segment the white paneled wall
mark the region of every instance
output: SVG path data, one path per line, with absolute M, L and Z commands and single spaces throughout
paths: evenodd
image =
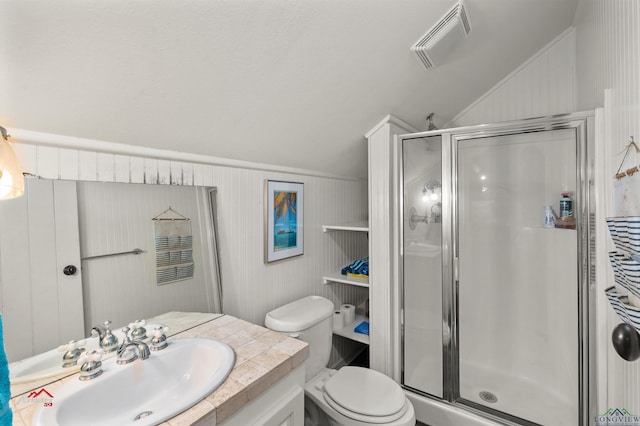
M 569 29 L 555 39 L 455 117 L 447 127 L 452 127 L 482 124 L 572 112 L 575 111 L 575 30 Z
M 367 298 L 367 290 L 341 284 L 323 284 L 321 276 L 348 264 L 356 257 L 367 256 L 367 236 L 360 233 L 322 232 L 322 225 L 350 222 L 367 219 L 367 183 L 354 179 L 319 176 L 313 172 L 280 172 L 274 167 L 244 163 L 239 167 L 229 160 L 230 166 L 214 164 L 214 158 L 209 164 L 203 156 L 196 162 L 182 160 L 188 154 L 180 155 L 180 161 L 153 158 L 154 150 L 146 157 L 143 149 L 125 146 L 125 153 L 92 152 L 92 143 L 74 140 L 75 148 L 64 148 L 38 143 L 15 143 L 14 147 L 25 171 L 44 178 L 136 183 L 215 186 L 218 190 L 218 223 L 224 312 L 257 324 L 263 324 L 265 314 L 279 305 L 310 294 L 325 296 L 336 304 L 347 303 L 360 304 Z M 304 213 L 305 242 L 304 255 L 270 264 L 264 264 L 263 245 L 263 187 L 265 179 L 300 182 L 304 183 L 305 198 Z M 354 347 L 348 342 L 336 337 L 332 362 L 338 362 L 337 357 L 348 358 Z M 127 150 L 135 150 L 137 155 L 128 155 Z
M 604 152 L 606 165 L 604 191 L 599 195 L 608 215 L 614 213 L 611 201 L 613 176 L 622 158 L 621 153 L 632 135 L 639 141 L 640 135 L 640 2 L 633 0 L 602 1 L 598 0 L 582 0 L 576 20 L 576 48 L 578 109 L 589 109 L 605 105 L 605 123 L 604 138 L 606 145 Z M 621 321 L 607 305 L 606 348 L 599 363 L 606 363 L 607 399 L 598 406 L 598 414 L 610 407 L 625 408 L 634 415 L 640 413 L 640 362 L 626 362 L 617 355 L 609 342 L 611 331 Z M 613 283 L 610 269 L 608 271 L 610 278 L 608 282 Z M 637 216 L 640 212 L 632 212 Z

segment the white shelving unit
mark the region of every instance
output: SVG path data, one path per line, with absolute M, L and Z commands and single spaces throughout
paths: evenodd
M 369 279 L 342 275 L 340 270 L 323 276 L 323 280 L 324 284 L 335 283 L 341 283 L 364 287 L 369 287 Z M 359 222 L 337 225 L 323 225 L 323 232 L 340 231 L 365 232 L 369 232 L 368 224 L 365 220 L 361 222 Z
M 369 287 L 369 281 L 368 277 L 366 278 L 355 277 L 353 276 L 342 275 L 340 270 L 326 275 L 322 277 L 324 284 L 335 283 L 342 283 L 357 286 L 365 287 Z
M 364 344 L 369 344 L 369 335 L 362 334 L 354 332 L 354 328 L 363 321 L 369 321 L 364 315 L 356 314 L 356 318 L 354 322 L 346 325 L 340 329 L 334 329 L 332 333 Z M 344 275 L 339 270 L 334 272 L 327 274 L 322 277 L 324 284 L 337 283 L 369 288 L 369 278 L 363 278 Z M 368 221 L 360 221 L 362 222 L 349 223 L 337 225 L 323 225 L 323 232 L 341 231 L 358 232 L 369 232 Z
M 369 232 L 368 223 L 364 221 L 358 222 L 348 224 L 336 225 L 323 225 L 323 232 L 338 231 L 348 231 L 365 232 Z
M 353 331 L 355 327 L 363 321 L 368 321 L 368 319 L 362 315 L 357 314 L 354 322 L 346 325 L 340 329 L 334 329 L 333 332 L 335 334 L 349 339 L 357 341 L 364 344 L 369 344 L 369 335 L 357 333 Z

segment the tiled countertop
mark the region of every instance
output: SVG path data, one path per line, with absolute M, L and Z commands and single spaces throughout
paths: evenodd
M 308 345 L 301 341 L 228 315 L 225 315 L 177 334 L 169 339 L 200 337 L 219 340 L 230 345 L 236 353 L 236 363 L 228 378 L 218 389 L 190 409 L 163 423 L 164 426 L 177 426 L 190 425 L 198 421 L 209 422 L 214 419 L 219 424 L 271 386 L 277 381 L 302 364 L 308 356 Z M 41 404 L 35 403 L 24 394 L 11 399 L 14 421 L 14 425 L 30 425 L 32 417 Z M 54 397 L 53 402 L 55 405 L 55 394 L 57 389 L 69 380 L 77 380 L 78 373 L 42 387 Z

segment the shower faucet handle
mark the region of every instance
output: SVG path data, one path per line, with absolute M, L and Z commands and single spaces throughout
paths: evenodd
M 436 202 L 431 208 L 431 213 L 429 217 L 429 222 L 432 223 L 440 223 L 441 221 L 441 202 Z

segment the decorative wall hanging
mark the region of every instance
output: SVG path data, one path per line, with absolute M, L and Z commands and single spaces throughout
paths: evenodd
M 154 223 L 156 258 L 156 281 L 158 285 L 167 284 L 173 282 L 192 278 L 194 269 L 191 224 L 190 219 L 180 214 L 170 207 L 168 209 L 152 219 Z
M 638 153 L 640 153 L 640 149 L 634 141 L 634 137 L 630 137 L 630 140 L 625 149 L 623 158 L 615 175 L 614 188 L 614 216 L 626 216 L 637 215 L 640 211 L 640 173 L 638 173 Z
M 265 208 L 264 217 L 265 263 L 271 262 L 303 254 L 304 240 L 304 196 L 302 183 L 274 181 L 266 180 L 264 191 L 264 202 Z
M 610 263 L 614 274 L 615 285 L 611 286 L 604 291 L 612 307 L 622 322 L 614 330 L 612 334 L 612 343 L 617 353 L 627 361 L 633 361 L 640 358 L 640 301 L 640 216 L 626 216 L 622 217 L 611 217 L 606 219 L 609 231 L 615 246 L 616 250 L 609 252 Z
M 617 353 L 624 359 L 628 361 L 634 361 L 640 358 L 640 218 L 640 177 L 638 166 L 638 155 L 640 149 L 631 136 L 630 140 L 624 151 L 622 160 L 616 172 L 613 191 L 614 195 L 613 206 L 614 216 L 606 219 L 607 225 L 616 250 L 609 252 L 610 263 L 613 271 L 615 284 L 606 289 L 605 293 L 612 307 L 622 322 L 615 327 L 612 333 L 612 344 Z

